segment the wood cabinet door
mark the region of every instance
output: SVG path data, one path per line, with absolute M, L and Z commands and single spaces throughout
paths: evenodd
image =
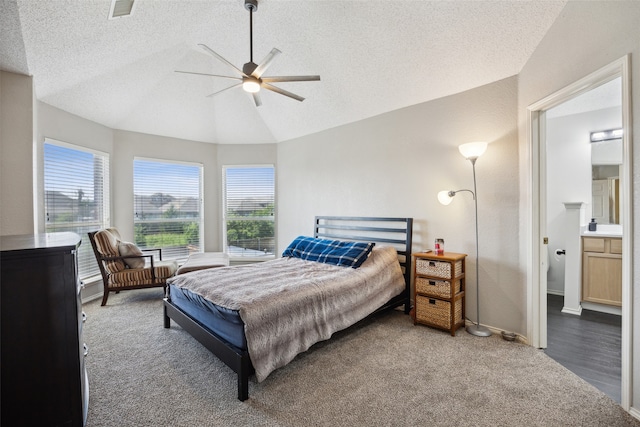
M 621 306 L 622 290 L 622 259 L 620 255 L 597 253 L 584 253 L 583 260 L 583 300 L 596 303 Z

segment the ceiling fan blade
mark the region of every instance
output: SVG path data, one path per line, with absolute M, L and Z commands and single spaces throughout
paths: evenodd
M 209 95 L 206 96 L 208 97 L 212 97 L 228 90 L 231 89 L 242 86 L 242 83 L 238 83 L 238 84 L 225 88 L 219 91 L 213 93 Z
M 225 59 L 225 58 L 218 54 L 207 46 L 203 44 L 199 44 L 203 49 L 222 62 L 226 64 L 242 76 L 247 76 L 243 72 L 231 63 Z
M 263 87 L 274 92 L 281 94 L 299 101 L 303 101 L 305 98 L 282 89 L 272 85 L 263 82 L 262 87 Z
M 224 78 L 236 80 L 242 80 L 242 78 L 238 77 L 229 76 L 219 75 L 204 73 L 185 71 L 177 70 L 175 72 L 179 73 L 190 74 L 207 76 Z
M 268 83 L 277 82 L 284 82 L 307 81 L 320 81 L 320 75 L 311 75 L 309 76 L 279 76 L 263 77 L 261 80 Z
M 270 52 L 261 62 L 252 73 L 252 76 L 260 78 L 261 76 L 271 64 L 273 60 L 277 55 L 282 52 L 276 48 L 273 48 Z
M 262 105 L 262 102 L 260 96 L 258 92 L 254 92 L 256 93 L 252 93 L 252 96 L 255 103 L 256 107 L 258 107 Z

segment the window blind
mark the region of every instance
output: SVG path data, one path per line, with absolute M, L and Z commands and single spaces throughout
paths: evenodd
M 136 158 L 134 162 L 134 217 L 135 243 L 142 248 L 163 248 L 163 259 L 186 259 L 191 252 L 202 252 L 201 236 L 202 230 L 202 165 Z
M 275 170 L 273 166 L 223 166 L 223 207 L 225 243 L 225 249 L 231 257 L 273 257 L 275 253 Z
M 44 190 L 45 232 L 69 231 L 77 233 L 82 239 L 78 254 L 78 271 L 81 281 L 100 274 L 87 233 L 109 226 L 109 158 L 107 154 L 60 142 L 46 139 L 43 148 L 44 170 Z

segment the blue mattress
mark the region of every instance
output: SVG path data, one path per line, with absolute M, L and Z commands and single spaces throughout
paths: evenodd
M 241 319 L 238 311 L 225 308 L 217 305 L 196 294 L 192 293 L 188 290 L 171 285 L 169 285 L 169 293 L 171 302 L 194 319 L 221 338 L 233 345 L 243 350 L 247 350 L 247 345 L 244 330 L 244 324 Z

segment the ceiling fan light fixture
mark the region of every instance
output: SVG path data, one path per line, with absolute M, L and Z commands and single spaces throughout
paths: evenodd
M 257 10 L 258 0 L 244 0 L 245 8 L 250 12 L 249 15 L 249 46 L 250 60 L 240 69 L 223 57 L 204 44 L 199 44 L 205 51 L 226 65 L 238 75 L 237 77 L 198 72 L 176 71 L 177 72 L 222 78 L 236 80 L 237 83 L 206 96 L 211 97 L 227 90 L 242 86 L 243 90 L 251 94 L 256 107 L 262 105 L 260 97 L 258 93 L 263 87 L 266 90 L 280 94 L 301 102 L 305 98 L 273 85 L 273 83 L 284 82 L 295 82 L 316 81 L 320 81 L 320 76 L 316 75 L 302 76 L 263 76 L 264 73 L 272 63 L 275 57 L 282 52 L 278 49 L 274 47 L 259 64 L 253 63 L 253 29 L 252 18 L 253 12 Z
M 251 93 L 256 93 L 260 91 L 260 84 L 258 80 L 254 78 L 243 78 L 243 81 L 242 86 L 245 91 Z

